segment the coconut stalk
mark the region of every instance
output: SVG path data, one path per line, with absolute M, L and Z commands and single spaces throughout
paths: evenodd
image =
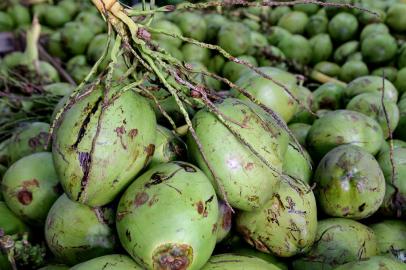
M 105 84 L 107 90 L 111 86 L 114 67 L 118 54 L 123 57 L 128 69 L 125 75 L 138 82 L 136 86 L 141 86 L 143 81 L 148 80 L 163 86 L 175 100 L 184 118 L 188 130 L 195 141 L 202 156 L 210 171 L 221 194 L 230 208 L 224 188 L 208 160 L 201 143 L 196 133 L 189 115 L 186 109 L 188 105 L 197 108 L 206 108 L 217 117 L 220 122 L 244 145 L 268 167 L 287 181 L 291 181 L 282 172 L 272 167 L 262 155 L 248 142 L 243 140 L 238 131 L 231 123 L 244 128 L 244 123 L 239 123 L 225 116 L 218 110 L 213 101 L 221 98 L 215 92 L 195 80 L 196 74 L 213 78 L 235 88 L 256 104 L 263 108 L 290 137 L 304 156 L 304 151 L 285 123 L 272 109 L 268 108 L 242 88 L 236 87 L 228 80 L 210 72 L 193 70 L 191 66 L 180 61 L 161 48 L 151 37 L 151 33 L 157 33 L 164 34 L 201 47 L 216 51 L 229 60 L 247 67 L 261 76 L 270 80 L 282 88 L 299 104 L 306 108 L 290 91 L 287 87 L 280 83 L 257 68 L 246 62 L 234 57 L 218 46 L 204 43 L 181 35 L 175 35 L 161 31 L 150 26 L 153 17 L 156 12 L 169 12 L 175 10 L 175 6 L 154 7 L 154 1 L 150 2 L 150 10 L 145 10 L 145 1 L 143 1 L 143 10 L 128 9 L 121 5 L 118 0 L 91 0 L 107 22 L 109 31 L 109 41 L 102 56 L 82 83 L 77 87 L 64 107 L 57 114 L 51 128 L 51 135 L 63 118 L 64 112 L 76 102 L 91 93 L 96 87 L 91 87 L 101 83 Z M 238 1 L 211 2 L 194 4 L 188 3 L 178 6 L 177 9 L 198 9 L 214 7 L 239 5 L 244 6 L 266 6 L 281 5 L 280 2 L 267 1 L 259 2 L 250 2 L 242 0 Z M 100 64 L 106 57 L 111 57 L 111 62 L 106 71 L 101 72 L 97 77 L 97 70 Z M 136 90 L 147 96 L 153 96 L 147 88 L 140 87 Z M 178 129 L 168 114 L 164 114 L 172 124 L 175 131 L 185 132 L 185 128 Z M 292 1 L 283 4 L 291 5 L 311 2 L 309 1 Z M 110 44 L 115 37 L 114 47 L 110 56 L 108 52 Z M 134 87 L 125 87 L 129 90 L 134 90 Z M 91 84 L 90 79 L 96 77 Z M 310 1 L 316 3 L 320 1 Z

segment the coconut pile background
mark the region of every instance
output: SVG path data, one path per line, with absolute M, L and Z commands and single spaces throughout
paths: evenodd
M 406 269 L 406 2 L 401 0 L 268 1 L 164 1 L 141 3 L 131 7 L 113 0 L 7 1 L 0 4 L 0 270 L 31 269 L 96 269 L 229 270 Z

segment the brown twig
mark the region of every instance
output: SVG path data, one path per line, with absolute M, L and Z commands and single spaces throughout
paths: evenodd
M 270 0 L 256 1 L 251 2 L 246 0 L 225 0 L 223 1 L 212 1 L 204 3 L 198 3 L 194 4 L 190 3 L 185 4 L 177 9 L 203 9 L 213 7 L 226 7 L 239 5 L 249 7 L 263 7 L 267 6 L 271 7 L 284 6 L 292 6 L 300 4 L 314 4 L 325 7 L 338 7 L 351 9 L 355 9 L 372 14 L 379 17 L 379 14 L 362 7 L 347 3 L 342 3 L 326 2 L 314 0 L 299 0 L 287 2 L 273 1 Z
M 73 79 L 67 71 L 62 67 L 58 61 L 57 61 L 50 55 L 48 53 L 40 44 L 38 44 L 38 48 L 41 59 L 42 58 L 54 66 L 54 67 L 58 72 L 61 76 L 63 78 L 69 83 L 75 86 L 77 86 L 76 82 Z

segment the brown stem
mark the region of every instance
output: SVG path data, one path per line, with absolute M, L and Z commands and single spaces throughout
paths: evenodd
M 56 60 L 50 55 L 48 53 L 41 45 L 38 45 L 38 50 L 41 58 L 42 58 L 53 65 L 52 66 L 56 69 L 63 79 L 64 79 L 69 83 L 75 86 L 77 85 L 70 75 L 60 64 L 57 60 Z

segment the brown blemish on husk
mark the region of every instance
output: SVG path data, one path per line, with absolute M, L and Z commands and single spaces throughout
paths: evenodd
M 138 129 L 131 129 L 129 132 L 129 136 L 132 140 L 133 139 L 138 135 Z
M 137 192 L 134 202 L 135 207 L 137 207 L 141 206 L 147 202 L 149 198 L 149 195 L 145 192 L 139 192 L 138 194 Z
M 31 180 L 27 180 L 22 182 L 22 187 L 26 189 L 26 188 L 33 187 L 39 187 L 39 183 L 37 179 L 33 179 Z
M 186 270 L 193 261 L 193 250 L 191 246 L 184 244 L 165 244 L 158 247 L 154 250 L 152 258 L 153 260 L 153 269 L 168 270 Z
M 29 205 L 32 201 L 33 197 L 31 192 L 25 189 L 23 189 L 17 193 L 17 197 L 19 202 L 24 205 Z
M 204 205 L 203 205 L 202 201 L 199 201 L 196 205 L 197 211 L 200 215 L 203 214 L 204 209 Z
M 34 150 L 40 147 L 41 147 L 45 146 L 49 135 L 47 132 L 40 132 L 39 134 L 33 137 L 32 137 L 28 140 L 28 144 L 30 148 L 34 149 Z
M 222 224 L 221 224 L 223 229 L 225 230 L 229 230 L 231 228 L 232 220 L 232 211 L 227 206 L 224 211 L 224 212 L 222 220 Z
M 123 138 L 123 136 L 126 132 L 124 125 L 120 125 L 122 126 L 116 128 L 115 131 L 117 135 L 120 139 L 120 142 L 123 148 L 124 149 L 125 149 L 126 151 L 127 147 L 124 143 Z

